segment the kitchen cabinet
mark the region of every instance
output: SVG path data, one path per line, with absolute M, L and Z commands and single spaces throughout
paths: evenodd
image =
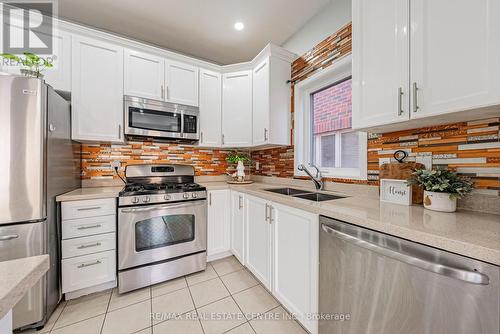
M 267 289 L 272 290 L 271 283 L 271 274 L 272 266 L 271 249 L 272 235 L 270 211 L 270 202 L 260 198 L 252 196 L 246 196 L 245 202 L 246 214 L 246 264 L 248 268 L 261 282 Z
M 203 69 L 200 69 L 200 91 L 199 96 L 200 126 L 200 138 L 199 145 L 206 147 L 221 147 L 222 117 L 222 77 L 220 73 Z
M 199 69 L 195 66 L 170 60 L 165 60 L 165 100 L 168 102 L 177 103 L 186 105 L 197 106 L 199 105 L 198 97 L 199 93 Z
M 306 318 L 311 314 L 317 314 L 318 310 L 319 283 L 318 279 L 319 263 L 319 230 L 318 215 L 272 202 L 270 215 L 273 227 L 272 255 L 273 259 L 273 279 L 272 290 L 275 297 L 292 313 L 297 315 L 303 325 L 312 333 L 317 333 L 317 321 Z
M 231 250 L 234 256 L 244 265 L 246 264 L 245 255 L 245 230 L 246 226 L 245 221 L 246 221 L 245 212 L 245 195 L 242 193 L 234 191 L 231 191 Z
M 124 54 L 124 94 L 127 95 L 158 100 L 164 100 L 165 70 L 165 62 L 164 58 L 149 54 L 128 49 L 125 49 Z
M 381 132 L 385 132 L 494 116 L 494 108 L 486 108 L 500 104 L 500 67 L 497 61 L 500 57 L 500 22 L 495 18 L 500 11 L 500 2 L 493 0 L 481 0 L 476 2 L 444 0 L 437 1 L 425 0 L 407 0 L 403 1 L 387 0 L 375 3 L 367 0 L 353 0 L 353 128 Z M 453 15 L 448 11 L 453 7 Z
M 208 203 L 207 226 L 207 259 L 210 261 L 229 255 L 231 246 L 230 233 L 230 192 L 227 188 L 223 190 L 216 190 L 208 191 Z
M 290 145 L 290 87 L 287 81 L 290 80 L 291 72 L 291 63 L 276 56 L 269 56 L 259 63 L 253 68 L 252 101 L 253 108 L 252 131 L 253 146 L 272 145 Z
M 252 145 L 252 70 L 241 71 L 223 74 L 222 112 L 222 144 L 226 147 L 248 147 Z
M 114 44 L 81 36 L 73 35 L 72 42 L 72 92 L 71 96 L 72 106 L 72 139 L 78 141 L 90 141 L 123 142 L 123 132 L 123 48 Z

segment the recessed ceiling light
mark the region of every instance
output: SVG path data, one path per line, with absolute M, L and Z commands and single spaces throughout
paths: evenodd
M 238 31 L 240 31 L 244 29 L 244 24 L 241 22 L 237 22 L 234 24 L 234 28 Z

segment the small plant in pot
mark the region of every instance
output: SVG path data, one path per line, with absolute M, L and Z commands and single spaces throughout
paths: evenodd
M 456 201 L 469 193 L 473 190 L 473 182 L 469 178 L 459 176 L 455 173 L 445 169 L 425 170 L 427 169 L 416 169 L 412 175 L 406 182 L 410 185 L 418 185 L 424 189 L 424 207 L 431 210 L 445 212 L 452 212 L 456 211 Z
M 238 153 L 239 152 L 230 152 L 226 158 L 226 161 L 232 164 L 236 164 L 237 165 L 236 169 L 236 173 L 232 174 L 231 176 L 236 179 L 240 182 L 244 181 L 245 175 L 245 170 L 244 163 L 249 163 L 252 161 L 251 160 L 247 155 Z

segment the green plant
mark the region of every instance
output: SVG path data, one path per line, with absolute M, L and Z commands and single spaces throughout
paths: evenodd
M 233 164 L 237 164 L 240 160 L 241 161 L 244 163 L 250 163 L 251 161 L 250 157 L 246 156 L 248 155 L 237 153 L 239 152 L 232 152 L 228 154 L 226 158 L 226 161 Z
M 416 185 L 421 186 L 424 190 L 428 191 L 444 193 L 450 193 L 450 199 L 461 198 L 473 190 L 473 182 L 470 178 L 459 176 L 455 173 L 445 169 L 425 170 L 427 169 L 416 169 L 412 174 L 412 175 L 407 181 L 407 185 Z
M 17 63 L 22 65 L 29 75 L 39 78 L 42 76 L 42 72 L 47 68 L 53 67 L 53 65 L 48 58 L 44 58 L 34 54 L 30 53 L 24 53 L 24 56 L 20 56 L 7 53 L 2 53 L 0 56 L 6 59 L 17 62 Z

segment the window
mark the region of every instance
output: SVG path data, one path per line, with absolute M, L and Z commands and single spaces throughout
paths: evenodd
M 295 109 L 296 113 L 295 132 L 295 149 L 296 165 L 313 163 L 321 170 L 324 176 L 359 179 L 366 179 L 366 133 L 351 130 L 352 118 L 352 86 L 350 57 L 346 57 L 311 77 L 295 85 Z M 302 175 L 297 169 L 294 175 Z

